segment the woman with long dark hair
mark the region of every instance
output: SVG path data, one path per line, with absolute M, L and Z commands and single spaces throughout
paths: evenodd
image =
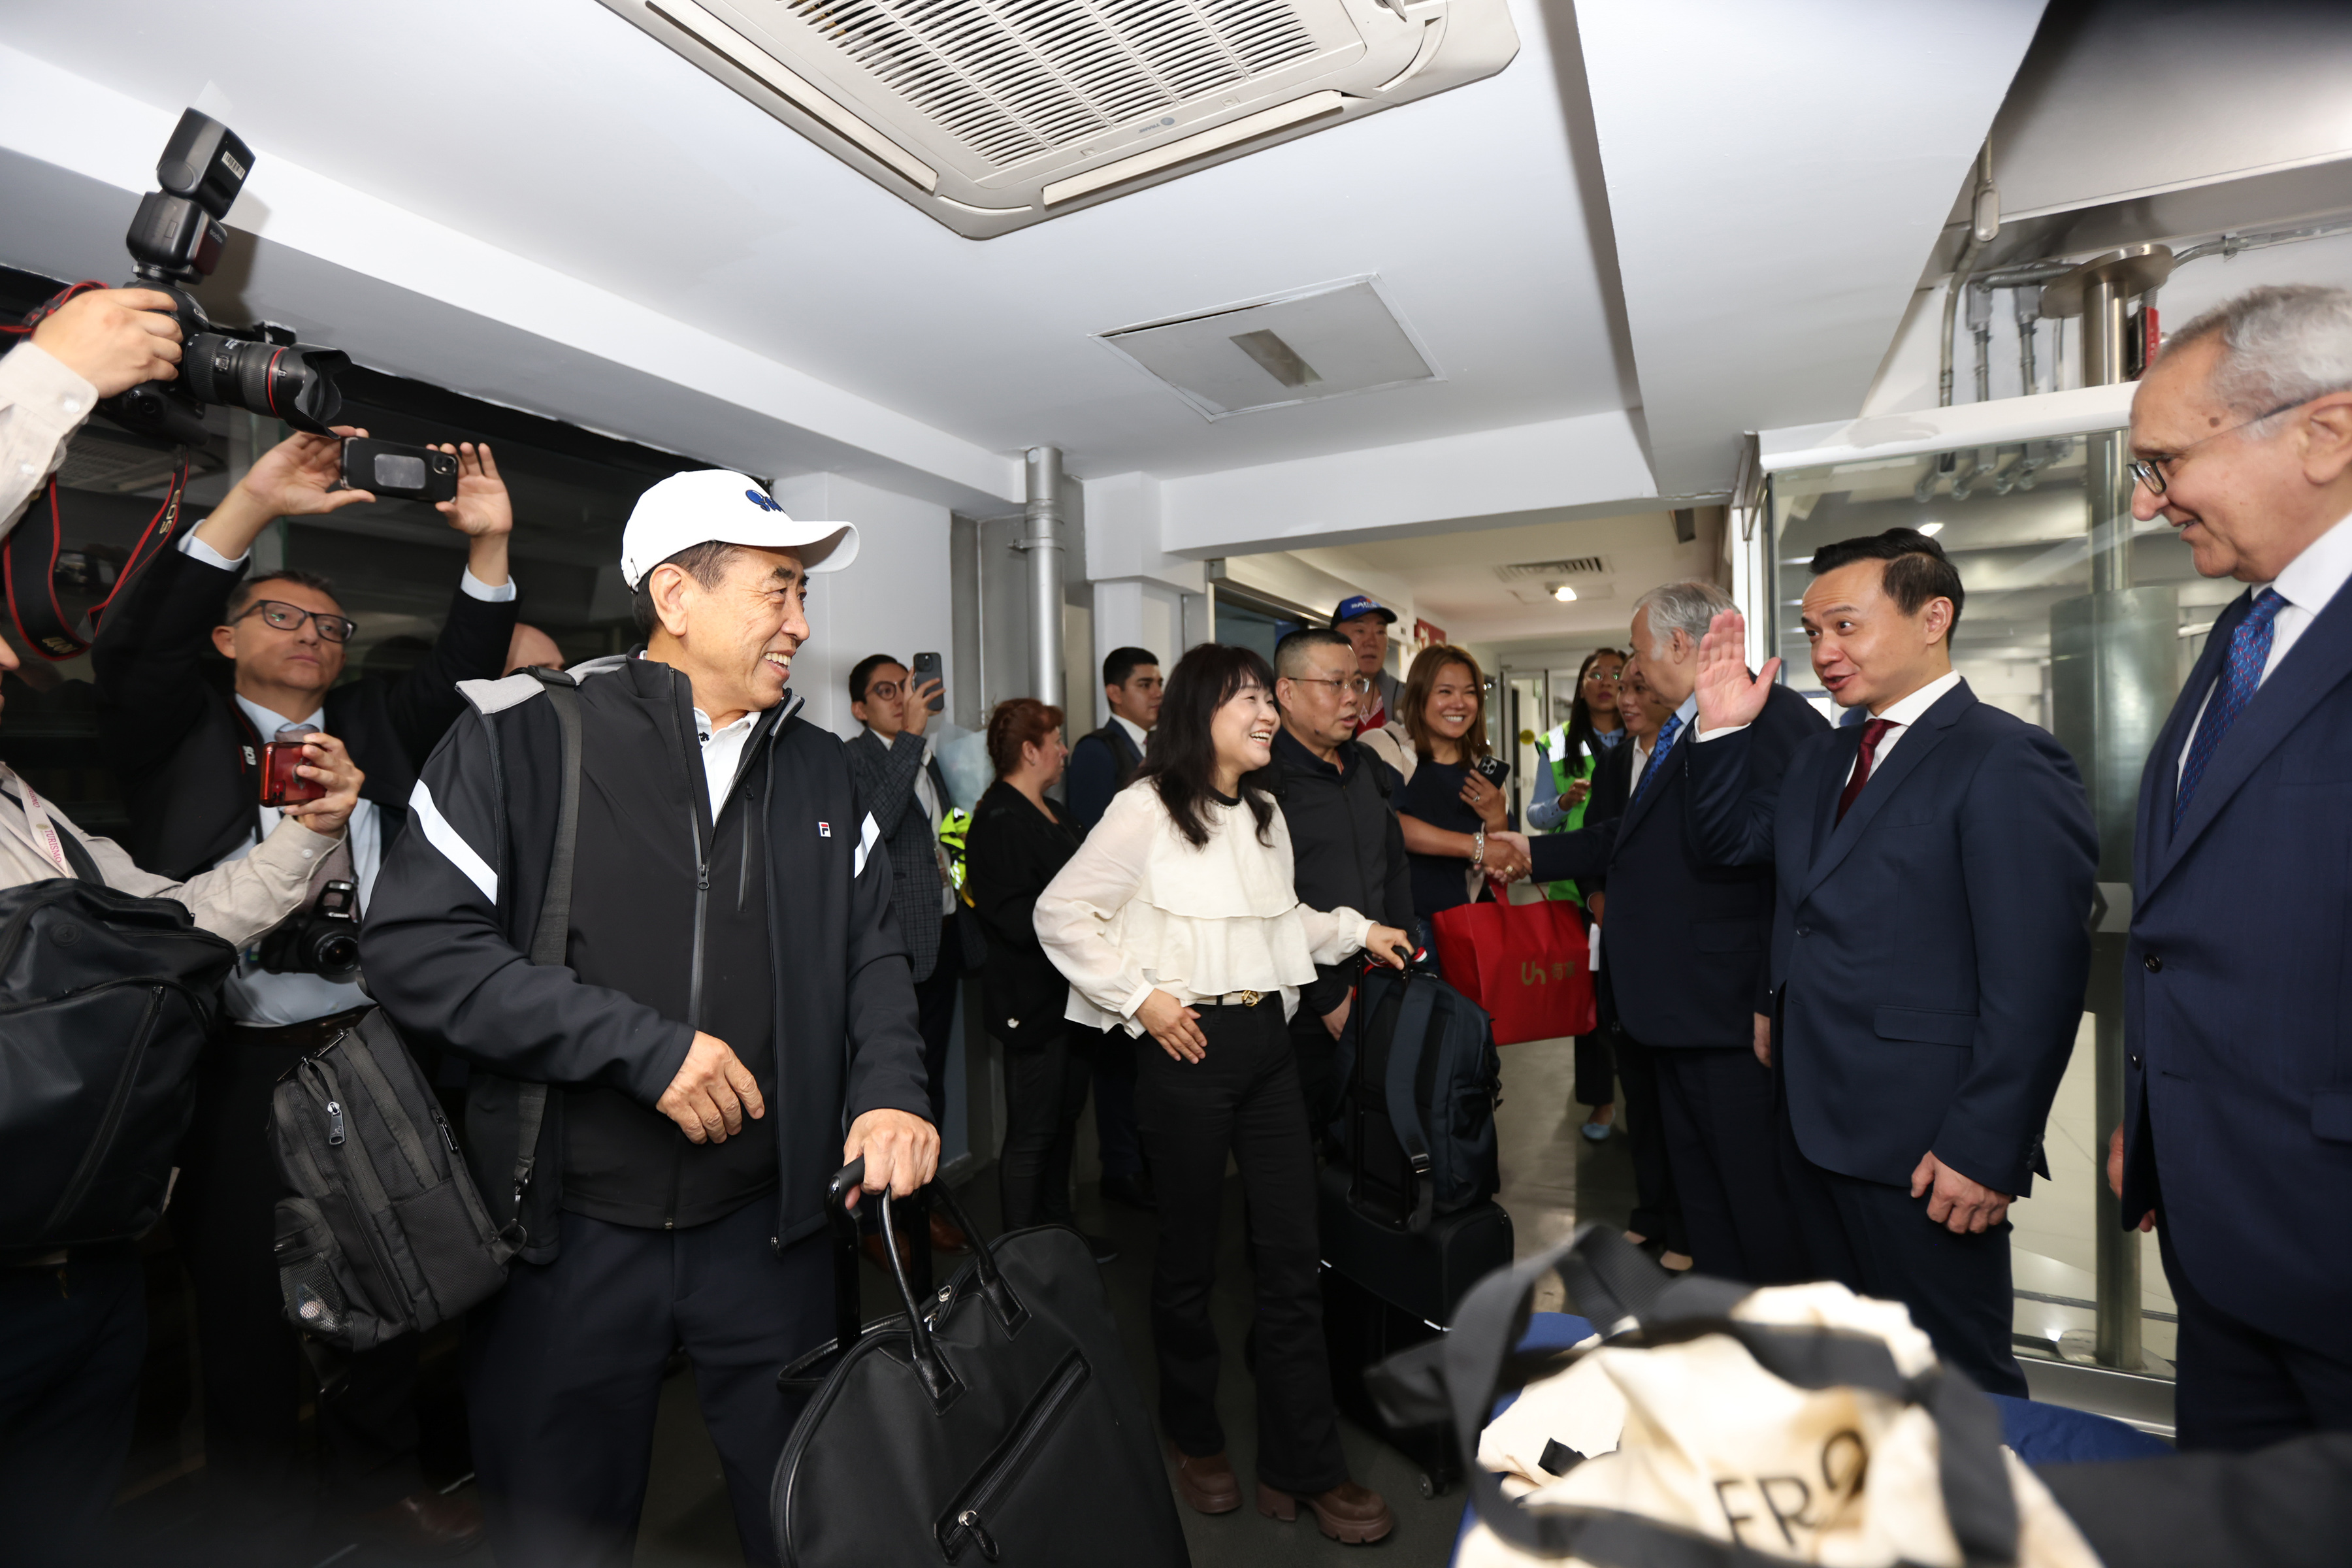
M 1569 721 L 1562 730 L 1559 754 L 1543 762 L 1538 797 L 1530 803 L 1527 819 L 1531 831 L 1569 832 L 1583 826 L 1597 767 L 1628 731 L 1621 717 L 1620 679 L 1627 657 L 1616 648 L 1601 648 L 1587 656 L 1580 668 Z M 1588 1141 L 1605 1142 L 1615 1119 L 1614 1063 L 1606 1034 L 1597 1031 L 1575 1037 L 1573 1099 L 1589 1109 L 1580 1130 Z M 1596 884 L 1559 881 L 1547 886 L 1548 896 L 1578 902 L 1586 908 L 1588 930 L 1603 897 Z
M 1347 1542 L 1380 1540 L 1394 1523 L 1381 1498 L 1348 1479 L 1322 1332 L 1315 1177 L 1306 1109 L 1286 1023 L 1317 963 L 1339 963 L 1358 951 L 1401 966 L 1408 939 L 1351 910 L 1311 910 L 1297 900 L 1287 824 L 1256 775 L 1270 766 L 1278 719 L 1272 670 L 1250 649 L 1211 644 L 1192 648 L 1169 675 L 1150 757 L 1035 903 L 1035 933 L 1073 989 L 1067 1012 L 1074 1023 L 1124 1031 L 1137 1040 L 1139 1108 L 1160 1205 L 1161 1233 L 1150 1298 L 1162 1424 L 1176 1451 L 1179 1492 L 1198 1511 L 1222 1514 L 1241 1505 L 1215 1405 L 1220 1348 L 1209 1315 L 1227 1158 L 1237 1163 L 1247 1199 L 1256 1302 L 1254 1368 L 1257 1384 L 1259 1511 L 1291 1521 L 1304 1501 L 1325 1534 Z
M 1037 940 L 1034 918 L 1035 900 L 1079 847 L 1079 835 L 1045 791 L 1061 777 L 1068 752 L 1062 733 L 1063 710 L 1029 697 L 999 702 L 988 721 L 985 738 L 996 778 L 976 805 L 967 836 L 966 891 L 989 939 L 990 961 L 982 973 L 986 1026 L 1004 1049 L 1006 1126 L 999 1166 L 1002 1217 L 1006 1229 L 1055 1223 L 1076 1228 L 1068 1189 L 1076 1124 L 1083 1111 L 1093 1058 L 1106 1037 L 1065 1018 L 1067 985 Z M 1107 1238 L 1087 1237 L 1098 1262 L 1113 1261 L 1118 1250 Z

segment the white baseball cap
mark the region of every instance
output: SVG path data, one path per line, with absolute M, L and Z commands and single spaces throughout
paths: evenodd
M 851 564 L 858 552 L 858 534 L 853 523 L 796 521 L 785 513 L 757 481 L 740 472 L 714 469 L 681 472 L 657 482 L 639 497 L 625 525 L 620 565 L 625 584 L 634 591 L 654 567 L 691 546 L 712 542 L 795 552 L 810 574 L 842 570 Z

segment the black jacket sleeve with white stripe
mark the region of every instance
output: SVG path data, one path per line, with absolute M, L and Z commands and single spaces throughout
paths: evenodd
M 451 729 L 425 766 L 411 801 L 413 828 L 386 857 L 365 921 L 362 944 L 369 987 L 407 1037 L 442 1044 L 478 1068 L 468 1091 L 469 1156 L 495 1213 L 512 1189 L 517 1084 L 610 1084 L 651 1107 L 674 1077 L 691 1042 L 692 1029 L 620 992 L 582 983 L 569 967 L 533 965 L 527 956 L 552 852 L 561 787 L 561 741 L 552 705 L 509 680 L 467 683 L 472 710 Z M 776 1010 L 777 1093 L 768 1119 L 779 1142 L 782 1207 L 778 1236 L 787 1243 L 821 1226 L 824 1184 L 840 1163 L 844 1131 L 859 1114 L 883 1108 L 929 1117 L 912 982 L 891 907 L 892 867 L 879 833 L 857 800 L 838 738 L 789 715 L 769 731 L 770 775 L 763 795 Z M 525 1215 L 534 1262 L 551 1257 L 560 1190 L 561 1097 L 551 1095 Z

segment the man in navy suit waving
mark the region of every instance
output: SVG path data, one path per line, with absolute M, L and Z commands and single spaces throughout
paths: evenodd
M 2126 1226 L 2156 1226 L 2179 1310 L 2177 1419 L 2180 1446 L 2249 1449 L 2314 1430 L 2352 1430 L 2352 1026 L 2347 1026 L 2347 974 L 2352 974 L 2352 597 L 2340 591 L 2352 572 L 2352 289 L 2273 287 L 2233 299 L 2175 333 L 2134 397 L 2135 517 L 2164 516 L 2190 547 L 2198 572 L 2250 584 L 2220 617 L 2146 764 L 2136 820 L 2133 914 L 2126 965 L 2126 1094 L 2108 1166 Z
M 2041 1133 L 2079 1026 L 2087 972 L 2096 834 L 2074 763 L 2050 734 L 1977 699 L 1950 665 L 1950 636 L 1965 598 L 1958 574 L 1934 541 L 1908 528 L 1827 545 L 1814 555 L 1801 616 L 1816 675 L 1841 707 L 1867 707 L 1869 721 L 1806 738 L 1777 784 L 1750 777 L 1751 723 L 1765 709 L 1779 660 L 1748 676 L 1738 613 L 1717 615 L 1702 645 L 1696 690 L 1700 732 L 1687 757 L 1693 826 L 1705 851 L 1722 864 L 1774 863 L 1778 898 L 1772 958 L 1785 1175 L 1814 1270 L 1867 1294 L 1903 1301 L 1945 1360 L 1988 1390 L 2022 1396 L 2028 1390 L 2011 1347 L 2012 1307 L 2007 1209 L 2041 1169 Z

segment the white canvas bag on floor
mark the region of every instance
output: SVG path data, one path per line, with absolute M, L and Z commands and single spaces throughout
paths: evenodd
M 1601 1568 L 1717 1568 L 1797 1561 L 1851 1568 L 2098 1568 L 2098 1560 L 2035 1477 L 2000 1445 L 1999 1412 L 1958 1373 L 1944 1369 L 1904 1308 L 1825 1284 L 1753 1290 L 1710 1279 L 1670 1276 L 1610 1230 L 1590 1225 L 1560 1248 L 1483 1281 L 1462 1304 L 1450 1336 L 1378 1368 L 1372 1384 L 1392 1418 L 1428 1417 L 1441 1402 L 1478 1461 L 1469 1475 L 1479 1520 L 1457 1558 L 1463 1568 L 1549 1568 L 1566 1560 Z M 1536 1283 L 1557 1269 L 1579 1309 L 1604 1331 L 1574 1350 L 1524 1361 L 1511 1356 Z M 1496 1394 L 1523 1388 L 1512 1408 L 1486 1422 Z

